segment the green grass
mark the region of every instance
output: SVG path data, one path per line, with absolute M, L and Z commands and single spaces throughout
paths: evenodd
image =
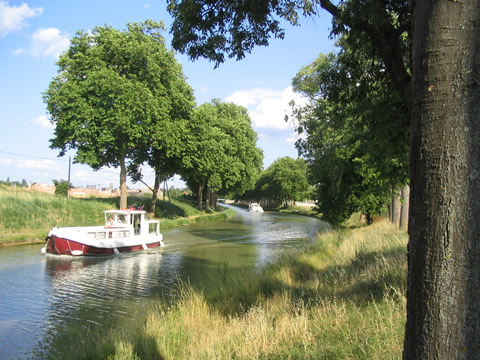
M 55 226 L 86 226 L 103 224 L 104 218 L 102 211 L 110 209 L 117 209 L 119 204 L 119 198 L 95 198 L 81 199 L 71 198 L 1 186 L 0 191 L 0 245 L 4 244 L 21 243 L 36 241 L 43 241 L 51 228 Z M 179 201 L 173 200 L 172 202 L 157 200 L 155 217 L 161 219 L 161 228 L 164 229 L 196 222 L 218 221 L 233 216 L 234 212 L 230 210 L 221 209 L 220 212 L 209 214 L 199 211 L 191 204 L 185 201 Z M 149 197 L 131 197 L 127 200 L 129 205 L 145 206 L 146 211 L 150 211 L 151 201 Z
M 219 270 L 218 279 L 211 279 L 202 287 L 195 288 L 189 284 L 179 283 L 176 298 L 160 302 L 151 309 L 142 326 L 136 329 L 117 329 L 91 349 L 92 353 L 86 357 L 112 359 L 401 359 L 405 318 L 406 290 L 406 250 L 407 234 L 396 229 L 386 222 L 380 222 L 371 226 L 350 230 L 341 230 L 322 235 L 312 247 L 305 251 L 282 258 L 279 262 L 268 265 L 258 277 L 249 277 L 230 273 L 227 264 Z

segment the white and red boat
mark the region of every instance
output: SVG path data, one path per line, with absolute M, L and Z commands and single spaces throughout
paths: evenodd
M 83 255 L 113 255 L 121 253 L 163 246 L 163 236 L 160 232 L 160 224 L 158 220 L 151 220 L 146 217 L 146 211 L 129 209 L 130 210 L 111 210 L 103 211 L 105 218 L 105 225 L 101 226 L 71 227 L 54 227 L 48 234 L 45 247 L 41 249 L 43 253 L 80 256 Z

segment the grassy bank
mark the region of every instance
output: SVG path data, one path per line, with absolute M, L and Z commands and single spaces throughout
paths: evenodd
M 49 230 L 55 226 L 80 226 L 99 225 L 104 223 L 103 210 L 114 209 L 118 208 L 119 198 L 99 198 L 81 199 L 69 198 L 25 190 L 6 187 L 0 187 L 0 245 L 43 241 Z M 161 228 L 164 229 L 196 222 L 218 221 L 232 216 L 234 212 L 229 210 L 208 214 L 199 211 L 188 202 L 176 201 L 172 202 L 157 200 L 155 217 L 161 219 Z M 128 198 L 129 205 L 145 206 L 146 210 L 149 210 L 150 198 L 146 197 L 136 198 Z
M 274 264 L 269 265 L 257 278 L 246 278 L 228 273 L 228 268 L 220 269 L 218 279 L 212 279 L 203 288 L 195 288 L 187 284 L 179 284 L 176 298 L 168 303 L 160 303 L 150 311 L 141 329 L 116 329 L 85 357 L 116 359 L 399 359 L 401 355 L 405 318 L 406 266 L 406 250 L 407 234 L 392 227 L 385 221 L 367 227 L 325 234 L 307 251 L 289 256 Z

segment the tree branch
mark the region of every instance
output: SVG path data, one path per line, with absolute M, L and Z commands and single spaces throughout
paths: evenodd
M 320 0 L 320 4 L 322 8 L 328 12 L 334 17 L 338 17 L 338 16 L 340 12 L 338 8 L 338 7 L 333 4 L 332 4 L 330 0 Z

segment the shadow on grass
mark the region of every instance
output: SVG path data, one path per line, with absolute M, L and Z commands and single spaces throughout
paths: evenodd
M 208 303 L 222 312 L 224 316 L 235 316 L 246 312 L 252 307 L 258 305 L 259 299 L 266 299 L 282 293 L 287 293 L 295 301 L 301 301 L 306 307 L 311 306 L 326 299 L 334 299 L 350 301 L 359 305 L 380 301 L 390 296 L 406 292 L 406 250 L 403 246 L 382 252 L 378 251 L 360 251 L 345 265 L 330 265 L 320 269 L 304 261 L 300 257 L 288 256 L 273 264 L 268 265 L 261 274 L 254 278 L 242 277 L 237 274 L 229 274 L 230 270 L 226 268 L 217 279 L 210 278 L 210 286 L 203 288 L 195 288 L 195 290 L 201 292 Z M 282 272 L 289 272 L 291 281 L 283 276 Z
M 189 212 L 186 207 L 193 207 L 193 204 L 183 200 L 176 200 L 172 202 L 157 199 L 156 201 L 155 218 L 162 218 L 173 219 L 181 217 L 186 217 L 190 216 Z M 151 213 L 151 198 L 146 196 L 142 197 L 134 197 L 130 196 L 127 200 L 127 205 L 137 208 L 141 207 L 149 213 Z M 120 206 L 120 197 L 114 197 L 110 198 L 93 198 L 83 199 L 86 201 L 94 201 L 108 204 L 117 208 L 117 210 Z

